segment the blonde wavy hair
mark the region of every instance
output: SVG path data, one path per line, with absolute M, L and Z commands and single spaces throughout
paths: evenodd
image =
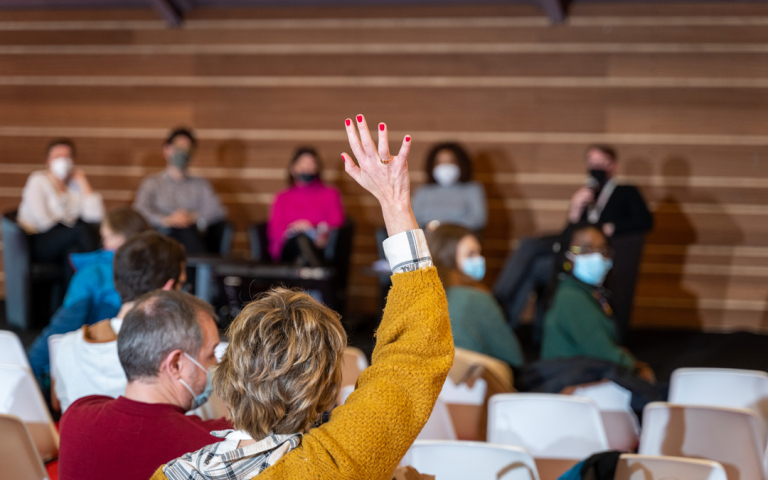
M 341 384 L 341 364 L 347 339 L 338 314 L 305 293 L 284 288 L 275 288 L 246 306 L 229 327 L 230 345 L 213 375 L 214 390 L 229 407 L 235 429 L 244 430 L 257 440 L 271 434 L 293 434 L 307 432 L 323 413 L 332 407 L 339 393 Z

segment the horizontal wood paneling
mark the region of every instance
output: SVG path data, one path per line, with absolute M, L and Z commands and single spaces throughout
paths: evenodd
M 41 166 L 45 141 L 53 136 L 73 136 L 79 144 L 78 160 L 111 207 L 129 203 L 142 177 L 163 167 L 160 145 L 168 128 L 182 123 L 195 127 L 201 140 L 194 171 L 213 180 L 239 230 L 235 238 L 235 254 L 247 256 L 246 225 L 265 220 L 272 195 L 284 186 L 284 166 L 297 144 L 316 144 L 325 160 L 327 181 L 341 189 L 349 215 L 359 223 L 353 256 L 352 311 L 372 313 L 377 306 L 377 280 L 363 272 L 378 256 L 373 233 L 383 222 L 376 202 L 345 176 L 338 154 L 347 149 L 342 120 L 362 111 L 372 122 L 387 121 L 393 136 L 411 134 L 415 138 L 410 163 L 414 187 L 424 182 L 424 157 L 432 142 L 453 139 L 465 142 L 475 158 L 476 176 L 489 193 L 490 221 L 484 237 L 491 281 L 520 237 L 561 229 L 569 195 L 583 183 L 582 155 L 587 143 L 606 142 L 618 145 L 622 179 L 638 184 L 656 215 L 657 227 L 650 236 L 638 288 L 636 326 L 678 326 L 719 330 L 768 328 L 765 315 L 768 293 L 768 121 L 768 5 L 608 5 L 576 3 L 568 25 L 550 26 L 535 7 L 268 9 L 194 10 L 185 28 L 169 30 L 150 11 L 0 12 L 0 209 L 14 209 L 28 173 Z

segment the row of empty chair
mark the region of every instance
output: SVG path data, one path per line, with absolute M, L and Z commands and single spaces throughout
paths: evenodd
M 413 467 L 421 473 L 435 476 L 436 480 L 492 479 L 497 480 L 540 480 L 538 468 L 534 459 L 524 448 L 490 443 L 459 441 L 416 441 L 406 454 L 400 465 Z M 708 460 L 626 454 L 619 457 L 614 480 L 727 480 L 726 473 L 722 465 L 717 462 Z
M 516 448 L 536 459 L 583 459 L 594 453 L 611 449 L 634 451 L 634 447 L 619 448 L 616 441 L 637 442 L 639 430 L 637 420 L 629 407 L 629 393 L 610 382 L 579 387 L 570 395 L 511 393 L 493 394 L 492 383 L 511 385 L 511 372 L 502 371 L 488 377 L 478 365 L 485 361 L 459 350 L 456 365 L 419 440 L 465 440 L 468 434 L 455 422 L 477 414 L 487 402 L 487 430 L 482 436 L 487 442 L 461 442 L 470 451 L 480 445 L 504 445 Z M 722 369 L 681 369 L 673 373 L 670 391 L 670 403 L 651 403 L 645 408 L 638 451 L 641 455 L 701 458 L 719 462 L 730 480 L 768 479 L 766 463 L 767 433 L 765 412 L 768 401 L 768 373 Z M 58 436 L 43 397 L 31 372 L 21 342 L 13 332 L 0 331 L 0 414 L 10 415 L 22 422 L 40 460 L 54 459 L 58 451 Z M 369 365 L 365 356 L 360 350 L 349 348 L 345 354 L 341 404 L 353 389 L 358 375 Z M 205 418 L 219 417 L 227 410 L 213 400 L 207 409 L 196 412 Z M 52 337 L 51 352 L 55 358 L 57 337 Z M 217 356 L 222 355 L 227 345 L 223 342 L 217 350 Z M 486 369 L 491 370 L 499 366 L 489 363 Z

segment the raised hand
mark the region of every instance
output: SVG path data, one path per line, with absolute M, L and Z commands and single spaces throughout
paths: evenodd
M 389 153 L 387 128 L 384 123 L 379 124 L 378 151 L 374 143 L 363 115 L 357 115 L 356 120 L 359 137 L 351 119 L 345 119 L 346 130 L 351 149 L 357 160 L 357 165 L 347 153 L 342 154 L 346 172 L 364 188 L 374 195 L 380 203 L 389 236 L 405 231 L 418 228 L 410 206 L 410 184 L 407 159 L 411 143 L 411 137 L 406 135 L 397 155 L 393 157 Z

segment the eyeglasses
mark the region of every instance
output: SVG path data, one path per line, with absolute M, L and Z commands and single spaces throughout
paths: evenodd
M 614 251 L 612 247 L 606 246 L 597 248 L 593 248 L 588 246 L 584 247 L 577 246 L 573 246 L 568 250 L 572 253 L 576 255 L 583 255 L 595 253 L 600 253 L 603 257 L 608 258 L 614 258 Z

